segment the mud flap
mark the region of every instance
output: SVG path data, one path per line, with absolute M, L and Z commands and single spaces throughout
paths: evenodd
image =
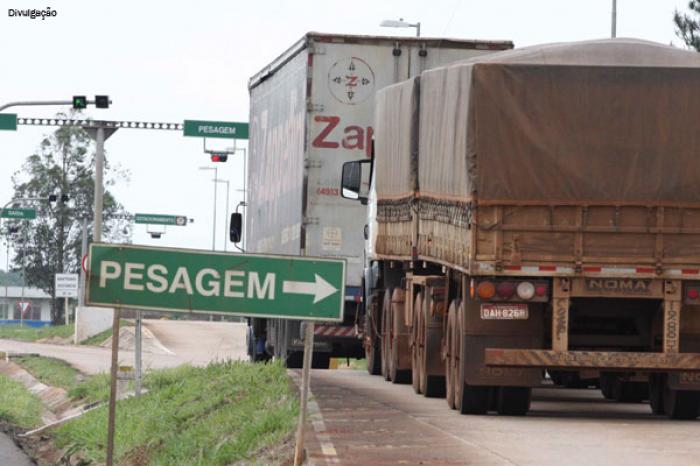
M 535 348 L 541 343 L 538 339 L 531 336 L 465 336 L 466 352 L 466 360 L 464 361 L 465 381 L 471 385 L 505 386 L 534 387 L 540 386 L 543 376 L 543 370 L 539 368 L 513 368 L 486 366 L 484 362 L 484 349 L 489 348 Z

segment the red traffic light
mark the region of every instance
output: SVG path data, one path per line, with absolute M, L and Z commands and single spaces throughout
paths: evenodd
M 214 162 L 227 162 L 228 156 L 228 154 L 222 154 L 212 153 L 211 156 L 211 161 Z

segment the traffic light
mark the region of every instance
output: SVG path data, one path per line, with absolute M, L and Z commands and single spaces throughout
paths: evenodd
M 52 203 L 57 202 L 60 198 L 60 202 L 66 204 L 69 200 L 69 196 L 66 194 L 61 194 L 59 199 L 59 196 L 55 194 L 50 194 L 48 197 L 48 201 Z
M 73 96 L 72 102 L 73 104 L 73 109 L 80 110 L 78 109 L 83 109 L 87 108 L 87 100 L 86 96 Z
M 228 156 L 228 154 L 224 153 L 211 153 L 210 155 L 212 163 L 213 162 L 227 162 Z
M 95 98 L 95 104 L 96 108 L 103 108 L 105 109 L 109 107 L 109 97 L 105 95 L 96 95 Z

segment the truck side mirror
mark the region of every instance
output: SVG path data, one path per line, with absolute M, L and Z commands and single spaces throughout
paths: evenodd
M 369 189 L 369 170 L 363 171 L 363 165 L 371 162 L 371 160 L 357 160 L 343 163 L 341 182 L 341 196 L 344 198 L 361 201 L 363 204 L 367 202 L 367 196 Z
M 240 243 L 242 236 L 242 223 L 243 217 L 241 213 L 232 213 L 230 219 L 230 227 L 229 231 L 230 241 L 234 243 Z

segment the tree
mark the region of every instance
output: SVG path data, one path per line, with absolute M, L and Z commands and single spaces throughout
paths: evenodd
M 71 127 L 62 127 L 43 139 L 36 153 L 28 157 L 21 171 L 12 176 L 14 198 L 47 198 L 51 195 L 57 195 L 58 199 L 54 204 L 47 201 L 35 202 L 33 206 L 37 209 L 37 219 L 30 221 L 18 221 L 11 222 L 18 230 L 13 239 L 15 253 L 12 262 L 15 270 L 25 270 L 25 278 L 28 285 L 40 288 L 54 296 L 54 273 L 79 273 L 81 254 L 82 218 L 88 219 L 88 241 L 92 241 L 92 216 L 94 193 L 94 154 L 91 150 L 90 138 L 83 128 Z M 113 168 L 105 159 L 105 185 L 103 219 L 103 240 L 113 242 L 126 242 L 130 241 L 132 224 L 123 208 L 107 189 L 117 182 L 128 180 L 128 171 Z M 52 322 L 59 323 L 63 320 L 64 312 L 61 300 L 54 300 L 51 312 Z M 68 195 L 68 203 L 61 200 L 62 195 Z M 63 119 L 67 115 L 59 114 Z
M 676 33 L 685 43 L 689 47 L 693 48 L 698 51 L 700 51 L 700 0 L 690 0 L 688 7 L 692 13 L 692 16 L 686 13 L 681 14 L 677 9 L 674 13 L 674 22 L 676 26 Z

